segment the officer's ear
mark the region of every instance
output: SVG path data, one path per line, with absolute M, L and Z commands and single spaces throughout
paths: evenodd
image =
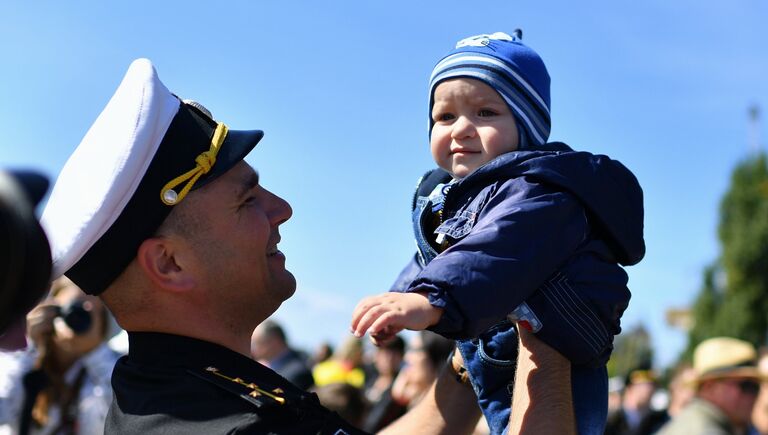
M 155 237 L 144 240 L 137 251 L 137 263 L 148 279 L 152 281 L 157 287 L 174 292 L 180 292 L 187 291 L 193 288 L 195 284 L 195 278 L 186 267 L 180 256 L 181 252 L 174 241 L 165 237 Z

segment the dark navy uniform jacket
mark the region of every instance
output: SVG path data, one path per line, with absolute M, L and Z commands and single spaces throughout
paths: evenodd
M 334 413 L 321 406 L 315 394 L 302 391 L 270 369 L 247 357 L 219 345 L 191 338 L 161 333 L 133 332 L 129 334 L 129 354 L 118 361 L 113 372 L 114 401 L 108 415 L 105 430 L 106 434 L 224 434 L 231 433 L 254 434 L 358 434 L 364 433 L 351 426 Z

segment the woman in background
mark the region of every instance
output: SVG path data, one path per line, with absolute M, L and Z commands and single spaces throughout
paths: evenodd
M 32 345 L 27 351 L 0 354 L 0 429 L 21 434 L 103 434 L 104 423 L 112 398 L 110 379 L 113 367 L 120 355 L 108 347 L 106 340 L 109 328 L 108 313 L 97 297 L 86 295 L 68 279 L 62 278 L 54 282 L 50 297 L 42 302 L 27 315 L 28 333 Z
M 395 401 L 410 408 L 420 401 L 436 379 L 441 368 L 454 347 L 454 341 L 447 339 L 428 331 L 420 331 L 411 340 L 404 357 L 405 365 L 400 371 L 392 387 L 391 395 Z

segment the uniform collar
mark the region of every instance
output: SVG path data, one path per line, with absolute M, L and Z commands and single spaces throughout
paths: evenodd
M 254 360 L 223 346 L 195 338 L 156 332 L 128 332 L 129 344 L 128 360 L 133 364 L 157 367 L 177 367 L 190 369 L 194 371 L 203 370 L 208 367 L 214 367 L 225 373 L 232 374 L 243 374 L 247 373 L 271 384 L 282 385 L 290 383 L 275 372 Z
M 171 334 L 155 332 L 128 332 L 129 346 L 129 358 L 136 363 L 166 366 L 180 366 L 195 367 L 199 365 L 221 360 L 230 361 L 238 365 L 251 365 L 257 363 L 251 359 L 223 346 L 195 338 Z

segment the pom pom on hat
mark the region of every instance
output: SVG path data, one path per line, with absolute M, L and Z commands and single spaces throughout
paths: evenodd
M 457 43 L 455 49 L 450 52 L 435 66 L 430 79 L 430 125 L 430 134 L 433 123 L 431 114 L 436 86 L 446 80 L 456 78 L 469 78 L 481 80 L 498 92 L 508 105 L 516 120 L 521 137 L 520 148 L 545 144 L 548 139 L 551 127 L 550 110 L 550 77 L 542 60 L 536 52 L 521 42 L 522 33 L 519 29 L 514 32 L 514 37 L 502 32 L 479 35 L 463 39 Z

